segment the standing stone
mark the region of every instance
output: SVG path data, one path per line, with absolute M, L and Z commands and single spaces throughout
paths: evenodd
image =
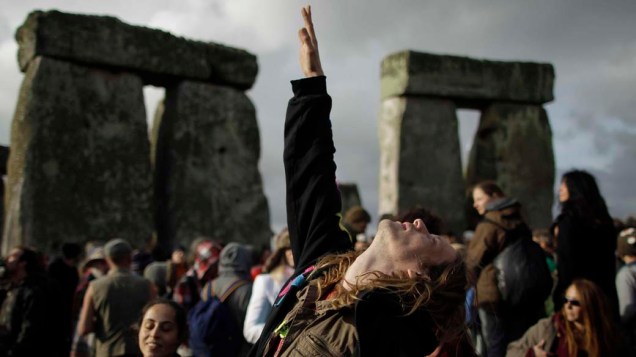
M 362 206 L 362 204 L 359 193 L 357 185 L 353 183 L 338 183 L 338 188 L 340 192 L 342 206 L 341 211 L 342 214 L 346 213 L 349 208 L 356 206 Z
M 88 240 L 106 240 L 113 237 L 121 237 L 138 246 L 149 239 L 152 233 L 152 197 L 149 147 L 141 78 L 135 75 L 96 69 L 44 57 L 37 57 L 30 63 L 24 78 L 12 126 L 11 152 L 9 161 L 6 204 L 7 212 L 3 249 L 19 244 L 30 244 L 47 251 L 63 242 L 84 242 Z
M 465 225 L 464 211 L 456 208 L 464 206 L 464 184 L 462 174 L 456 108 L 452 101 L 439 99 L 406 97 L 394 97 L 383 101 L 379 127 L 380 145 L 380 194 L 379 211 L 385 213 L 396 213 L 419 205 L 431 210 L 442 217 L 453 231 L 462 232 Z
M 555 173 L 551 130 L 546 112 L 541 106 L 504 103 L 494 103 L 483 111 L 471 151 L 467 173 L 467 183 L 471 185 L 486 179 L 495 180 L 508 196 L 517 198 L 522 204 L 529 224 L 533 227 L 548 227 L 551 222 L 551 209 L 553 201 L 553 185 Z
M 202 83 L 185 81 L 175 86 L 167 88 L 163 111 L 160 122 L 154 124 L 158 129 L 154 138 L 156 150 L 155 191 L 158 202 L 157 223 L 159 243 L 165 248 L 174 242 L 189 243 L 198 236 L 206 236 L 226 242 L 232 241 L 258 244 L 267 243 L 272 234 L 269 224 L 269 213 L 258 167 L 260 152 L 259 134 L 254 106 L 244 93 L 235 89 Z

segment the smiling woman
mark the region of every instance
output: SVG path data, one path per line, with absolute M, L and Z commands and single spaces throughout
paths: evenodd
M 139 346 L 144 357 L 172 357 L 179 356 L 176 351 L 180 344 L 186 340 L 188 333 L 187 321 L 184 309 L 179 305 L 171 300 L 161 299 L 156 299 L 146 305 L 143 311 L 139 325 Z

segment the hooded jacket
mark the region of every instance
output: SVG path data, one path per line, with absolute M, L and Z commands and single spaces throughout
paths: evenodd
M 217 296 L 222 295 L 235 282 L 241 280 L 247 282 L 236 289 L 225 302 L 235 318 L 241 332 L 243 329 L 245 317 L 252 290 L 252 285 L 250 271 L 253 262 L 252 251 L 248 246 L 237 243 L 230 243 L 225 246 L 221 252 L 219 260 L 219 274 L 217 278 L 212 281 L 213 290 Z M 248 353 L 250 346 L 247 341 L 243 340 L 243 345 L 240 350 L 239 356 L 243 356 Z M 202 294 L 208 291 L 206 285 L 202 290 Z M 208 298 L 203 295 L 202 298 Z
M 477 306 L 482 307 L 486 305 L 499 304 L 501 297 L 497 285 L 496 271 L 493 262 L 496 257 L 510 242 L 507 238 L 512 230 L 529 230 L 521 215 L 520 209 L 521 205 L 513 198 L 503 198 L 492 202 L 486 206 L 486 212 L 483 219 L 477 226 L 473 237 L 468 248 L 466 261 L 471 284 L 476 285 L 476 292 Z

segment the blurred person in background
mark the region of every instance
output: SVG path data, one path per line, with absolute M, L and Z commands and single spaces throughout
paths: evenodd
M 268 260 L 264 269 L 265 273 L 258 275 L 254 281 L 250 300 L 247 308 L 243 330 L 246 341 L 252 344 L 256 342 L 260 336 L 265 323 L 277 296 L 284 284 L 291 276 L 294 270 L 294 262 L 291 247 L 288 229 L 284 228 L 274 239 L 275 250 Z
M 601 289 L 591 281 L 583 279 L 576 279 L 567 288 L 562 298 L 561 309 L 549 317 L 542 319 L 533 326 L 518 340 L 513 342 L 508 346 L 507 357 L 542 357 L 546 356 L 565 357 L 589 357 L 630 356 L 629 351 L 625 349 L 620 337 L 621 335 L 611 316 L 611 312 L 607 301 Z
M 187 313 L 200 299 L 200 295 L 202 288 L 205 284 L 218 276 L 218 263 L 220 254 L 222 247 L 210 238 L 200 237 L 192 242 L 191 256 L 191 263 L 189 269 L 176 285 L 172 295 L 172 299 L 184 307 Z
M 35 356 L 62 355 L 67 348 L 65 337 L 67 327 L 61 314 L 67 312 L 61 310 L 61 294 L 58 286 L 46 277 L 44 260 L 41 254 L 35 250 L 24 246 L 12 248 L 5 260 L 6 268 L 6 284 L 5 289 L 0 295 L 0 356 Z
M 138 317 L 146 303 L 155 297 L 156 293 L 149 281 L 131 272 L 133 250 L 129 243 L 122 239 L 111 239 L 104 247 L 104 253 L 110 269 L 107 275 L 94 280 L 90 283 L 85 295 L 76 334 L 83 336 L 91 332 L 95 332 L 96 344 L 95 348 L 96 357 L 117 356 L 135 356 L 139 354 L 138 341 L 133 329 Z
M 558 280 L 553 295 L 555 310 L 560 309 L 564 292 L 574 279 L 583 278 L 590 280 L 598 285 L 602 289 L 608 300 L 614 317 L 618 320 L 618 301 L 615 283 L 616 265 L 615 251 L 616 247 L 616 233 L 613 221 L 609 214 L 594 177 L 586 171 L 574 170 L 566 173 L 562 176 L 559 192 L 560 213 L 553 224 L 552 231 L 556 241 L 557 268 Z
M 625 264 L 618 272 L 615 280 L 617 289 L 621 324 L 626 340 L 632 351 L 636 354 L 636 228 L 627 228 L 620 232 L 617 243 L 617 255 Z
M 546 315 L 544 302 L 550 294 L 552 282 L 544 257 L 539 247 L 531 241 L 532 234 L 521 213 L 521 206 L 515 199 L 507 197 L 494 181 L 482 181 L 474 186 L 472 192 L 474 207 L 482 218 L 478 224 L 468 247 L 466 260 L 471 284 L 475 286 L 475 301 L 481 325 L 481 330 L 489 357 L 503 357 L 506 352 L 506 347 L 509 342 L 519 338 L 531 326 Z M 536 275 L 540 280 L 537 285 L 543 285 L 544 289 L 534 289 L 536 280 L 529 279 L 531 269 L 519 270 L 521 276 L 506 276 L 514 281 L 517 286 L 532 291 L 533 295 L 528 294 L 523 302 L 509 301 L 501 290 L 502 286 L 499 278 L 503 274 L 500 268 L 510 268 L 518 262 L 505 261 L 503 267 L 496 267 L 495 260 L 514 244 L 522 243 L 526 239 L 538 252 L 538 259 L 544 274 Z

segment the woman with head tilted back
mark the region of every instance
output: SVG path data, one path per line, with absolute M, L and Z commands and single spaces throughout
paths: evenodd
M 629 352 L 625 350 L 620 339 L 620 334 L 613 319 L 607 317 L 611 314 L 606 298 L 600 288 L 591 281 L 584 279 L 577 279 L 569 285 L 561 299 L 562 308 L 551 316 L 541 320 L 527 331 L 522 338 L 512 343 L 508 347 L 507 357 L 522 357 L 531 356 L 542 357 L 546 356 L 565 357 L 580 357 L 629 356 Z
M 354 252 L 351 238 L 340 226 L 341 201 L 335 179 L 334 148 L 329 117 L 331 100 L 326 90 L 326 80 L 321 67 L 316 38 L 313 27 L 310 7 L 301 9 L 305 25 L 299 32 L 301 66 L 306 78 L 292 82 L 294 97 L 289 101 L 285 126 L 285 142 L 284 157 L 287 191 L 287 219 L 295 265 L 295 273 L 279 294 L 259 340 L 251 352 L 252 356 L 290 356 L 295 355 L 330 356 L 424 356 L 431 353 L 439 344 L 465 337 L 464 308 L 466 281 L 464 264 L 449 244 L 439 237 L 430 234 L 421 220 L 405 223 L 384 220 L 379 223 L 374 241 L 365 252 Z M 473 350 L 468 346 L 458 355 L 471 356 Z
M 559 190 L 559 199 L 561 207 L 561 211 L 552 227 L 553 233 L 556 239 L 557 268 L 558 280 L 553 296 L 555 309 L 560 308 L 562 301 L 561 297 L 569 284 L 576 278 L 584 278 L 595 282 L 603 291 L 607 297 L 614 317 L 618 318 L 618 302 L 615 284 L 615 268 L 616 232 L 604 200 L 593 176 L 584 171 L 576 170 L 563 174 Z

